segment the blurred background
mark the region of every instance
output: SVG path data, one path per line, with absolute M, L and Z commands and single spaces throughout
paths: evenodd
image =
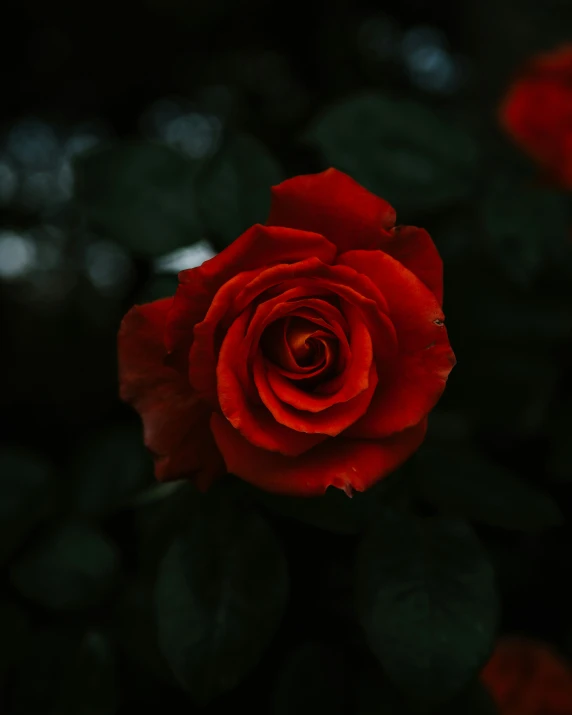
M 0 68 L 0 281 L 2 354 L 0 492 L 0 711 L 10 713 L 128 713 L 147 704 L 171 713 L 193 712 L 182 692 L 155 662 L 157 655 L 143 640 L 151 619 L 146 589 L 138 590 L 148 523 L 157 523 L 156 503 L 136 500 L 153 483 L 151 462 L 142 447 L 139 420 L 117 397 L 116 334 L 121 317 L 132 304 L 173 294 L 178 271 L 202 263 L 254 222 L 265 222 L 270 186 L 287 177 L 336 166 L 395 205 L 399 221 L 428 228 L 445 262 L 445 313 L 458 364 L 431 422 L 429 445 L 417 463 L 442 475 L 441 494 L 425 494 L 428 502 L 476 503 L 474 517 L 497 565 L 504 602 L 503 629 L 534 635 L 572 654 L 571 621 L 572 380 L 572 221 L 570 195 L 538 183 L 535 169 L 498 127 L 497 107 L 523 61 L 572 39 L 572 5 L 564 0 L 464 0 L 458 3 L 422 0 L 265 3 L 261 0 L 142 0 L 136 3 L 4 0 Z M 299 605 L 260 672 L 206 711 L 225 713 L 246 703 L 255 712 L 271 712 L 272 670 L 303 629 L 327 641 L 326 619 Z M 568 522 L 540 533 L 522 506 L 496 492 L 496 484 L 517 475 L 540 500 L 549 527 L 558 508 Z M 344 573 L 318 574 L 312 588 L 345 586 Z M 342 536 L 311 534 L 316 548 L 346 547 Z M 483 519 L 470 488 L 490 495 Z M 299 525 L 296 544 L 303 545 L 312 526 Z M 489 515 L 514 515 L 512 530 Z M 307 574 L 302 571 L 294 591 L 301 599 Z

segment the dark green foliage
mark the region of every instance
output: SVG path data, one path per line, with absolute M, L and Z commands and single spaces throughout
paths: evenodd
M 222 248 L 230 243 L 244 231 L 255 223 L 265 223 L 270 205 L 270 187 L 278 183 L 284 178 L 282 170 L 276 160 L 259 141 L 249 135 L 239 135 L 231 138 L 228 142 L 200 176 L 198 182 L 199 203 L 205 224 L 214 238 L 217 245 Z
M 344 664 L 339 654 L 319 643 L 308 642 L 288 654 L 277 679 L 273 700 L 272 715 L 311 715 L 321 710 L 332 715 L 341 715 L 345 711 L 347 676 Z
M 360 620 L 371 648 L 387 674 L 410 700 L 435 706 L 447 702 L 475 675 L 491 653 L 497 628 L 498 606 L 492 569 L 472 529 L 465 522 L 440 517 L 420 518 L 396 511 L 385 510 L 379 514 L 378 521 L 362 542 L 357 563 L 357 605 Z
M 237 685 L 260 660 L 280 623 L 288 597 L 288 576 L 286 563 L 279 543 L 264 519 L 253 510 L 230 502 L 217 494 L 204 500 L 187 527 L 177 534 L 161 565 L 157 582 L 156 599 L 159 641 L 162 650 L 174 673 L 195 701 L 203 704 Z
M 76 164 L 76 194 L 87 220 L 94 229 L 120 242 L 135 252 L 151 256 L 163 254 L 201 238 L 201 228 L 195 196 L 194 180 L 196 168 L 191 161 L 168 147 L 151 143 L 134 143 L 126 145 L 112 146 L 83 156 Z
M 127 427 L 120 424 L 110 426 L 98 433 L 80 447 L 72 459 L 70 479 L 74 486 L 73 507 L 79 514 L 90 516 L 102 515 L 125 504 L 130 497 L 148 483 L 153 483 L 151 458 L 143 443 L 142 430 L 139 424 Z
M 11 568 L 11 581 L 21 594 L 31 601 L 50 609 L 64 610 L 88 607 L 96 604 L 109 592 L 118 567 L 118 555 L 114 545 L 97 530 L 86 523 L 69 521 L 44 535 L 29 546 Z
M 53 479 L 53 470 L 50 464 L 41 458 L 27 453 L 22 449 L 7 448 L 0 451 L 0 561 L 6 559 L 26 538 L 35 526 L 48 516 L 53 505 L 54 490 Z
M 465 517 L 471 520 L 507 529 L 535 531 L 561 525 L 564 519 L 555 501 L 537 488 L 516 477 L 508 470 L 488 460 L 475 450 L 461 444 L 440 444 L 428 443 L 421 448 L 415 462 L 416 481 L 415 492 L 444 513 Z
M 473 138 L 458 121 L 442 118 L 433 110 L 411 100 L 397 100 L 387 96 L 371 94 L 347 100 L 329 109 L 316 121 L 307 134 L 307 139 L 318 146 L 323 153 L 328 166 L 333 166 L 348 173 L 359 182 L 403 211 L 420 211 L 442 207 L 469 196 L 474 189 L 477 158 L 477 148 Z

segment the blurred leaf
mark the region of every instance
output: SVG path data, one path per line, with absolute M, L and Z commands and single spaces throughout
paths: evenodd
M 171 148 L 150 142 L 134 142 L 114 145 L 87 153 L 78 158 L 75 168 L 76 198 L 92 228 L 112 238 L 137 254 L 157 257 L 201 238 L 202 229 L 198 214 L 194 183 L 198 165 Z
M 13 689 L 11 715 L 59 715 L 57 708 L 64 676 L 71 668 L 79 645 L 77 636 L 66 631 L 50 627 L 35 634 L 32 644 L 17 671 Z
M 556 403 L 556 409 L 552 410 L 545 426 L 549 442 L 549 449 L 547 469 L 553 482 L 563 484 L 572 484 L 572 449 L 570 441 L 570 437 L 572 426 L 572 406 L 569 399 L 562 399 Z
M 29 600 L 50 609 L 59 610 L 74 609 L 92 606 L 98 602 L 105 596 L 112 585 L 118 564 L 118 555 L 114 546 L 95 528 L 81 522 L 71 522 L 61 526 L 41 540 L 33 542 L 11 569 L 11 579 L 14 586 Z
M 130 504 L 132 507 L 137 508 L 160 502 L 172 496 L 184 487 L 186 483 L 181 480 L 178 481 L 159 483 L 153 485 L 135 495 Z
M 343 660 L 332 649 L 318 643 L 308 642 L 298 648 L 288 656 L 278 677 L 273 698 L 273 715 L 314 715 L 320 712 L 328 713 L 328 715 L 343 715 L 345 711 L 345 676 Z
M 283 177 L 281 168 L 269 151 L 254 137 L 242 133 L 230 139 L 199 177 L 198 185 L 200 208 L 210 236 L 212 232 L 215 245 L 221 248 L 229 244 L 253 224 L 265 222 L 270 208 L 270 188 L 281 181 Z
M 49 463 L 21 449 L 7 447 L 0 451 L 0 563 L 7 559 L 26 538 L 33 528 L 49 514 L 53 505 L 52 480 L 52 468 Z
M 538 351 L 533 357 L 546 357 L 546 342 L 557 343 L 568 339 L 572 332 L 572 311 L 561 296 L 554 297 L 545 291 L 533 290 L 509 282 L 493 269 L 491 261 L 474 258 L 470 265 L 465 265 L 462 270 L 445 272 L 446 288 L 450 297 L 446 303 L 447 327 L 463 337 L 467 335 L 471 342 L 467 347 L 474 349 L 474 340 L 498 350 L 499 344 L 508 352 L 515 347 L 515 343 L 526 345 L 529 350 L 533 347 Z M 487 364 L 487 375 L 495 364 Z M 528 359 L 528 352 L 520 358 Z M 514 367 L 520 369 L 518 361 Z
M 475 715 L 497 715 L 499 712 L 494 701 L 488 691 L 477 677 L 471 684 L 442 709 L 435 715 Z
M 28 642 L 30 637 L 30 633 L 31 629 L 29 619 L 25 611 L 18 605 L 10 601 L 3 599 L 0 604 L 0 674 L 4 672 L 7 668 L 18 662 L 29 646 Z
M 368 669 L 357 673 L 355 692 L 355 715 L 415 715 L 408 704 L 380 669 Z
M 271 510 L 283 516 L 297 520 L 325 530 L 343 534 L 356 534 L 364 527 L 365 511 L 365 505 L 362 500 L 348 497 L 346 493 L 333 487 L 327 489 L 323 496 L 314 498 L 292 497 L 272 494 L 258 489 L 247 484 L 241 484 L 241 488 L 252 495 L 259 503 Z
M 191 482 L 183 481 L 156 485 L 135 498 L 133 505 L 136 509 L 134 514 L 138 545 L 139 566 L 140 574 L 146 583 L 154 583 L 159 565 L 166 552 L 180 532 L 193 522 L 197 510 L 203 501 L 201 495 Z
M 456 403 L 469 417 L 490 429 L 526 434 L 533 433 L 542 428 L 546 415 L 555 396 L 559 377 L 559 367 L 552 352 L 539 344 L 533 348 L 519 347 L 516 338 L 510 338 L 511 331 L 508 325 L 506 343 L 481 341 L 477 351 L 467 341 L 466 345 L 458 345 L 456 356 L 463 370 L 453 370 L 445 399 L 455 399 Z M 474 344 L 477 338 L 473 336 L 469 339 Z
M 558 266 L 561 261 L 571 254 L 571 242 L 570 229 L 572 218 L 569 206 L 569 198 L 565 195 L 542 187 L 524 183 L 513 176 L 504 176 L 492 181 L 483 204 L 483 216 L 486 232 L 488 249 L 493 258 L 502 266 L 509 279 L 525 285 L 529 284 L 546 265 Z
M 176 685 L 176 681 L 159 648 L 157 636 L 157 626 L 155 616 L 155 605 L 152 588 L 145 584 L 134 582 L 124 589 L 114 611 L 114 622 L 119 643 L 128 657 L 147 673 L 151 673 L 161 681 L 169 685 Z
M 384 198 L 401 211 L 416 211 L 442 207 L 470 195 L 474 186 L 477 157 L 477 149 L 471 136 L 458 122 L 446 120 L 427 107 L 412 100 L 394 99 L 378 94 L 371 94 L 346 100 L 330 108 L 315 121 L 306 136 L 307 140 L 320 148 L 329 164 L 347 173 L 371 191 Z
M 330 486 L 321 497 L 290 497 L 266 492 L 237 479 L 235 486 L 239 492 L 244 492 L 261 504 L 276 513 L 288 518 L 292 518 L 318 528 L 340 534 L 356 534 L 362 532 L 367 526 L 369 521 L 374 518 L 380 506 L 400 497 L 408 482 L 408 469 L 404 466 L 364 492 L 354 492 L 351 498 L 343 491 Z
M 176 539 L 164 558 L 159 574 L 156 595 L 159 641 L 162 651 L 178 679 L 195 701 L 202 704 L 235 687 L 258 662 L 279 624 L 288 598 L 288 580 L 287 567 L 280 545 L 267 523 L 256 512 L 235 504 L 215 494 L 203 500 L 201 507 Z
M 81 514 L 91 516 L 98 516 L 125 504 L 126 500 L 148 483 L 152 483 L 152 463 L 151 458 L 143 443 L 143 434 L 140 426 L 116 424 L 106 427 L 86 440 L 77 452 L 72 461 L 71 471 L 73 502 L 76 511 Z
M 415 457 L 415 467 L 417 475 L 417 493 L 443 512 L 491 525 L 516 530 L 533 531 L 561 525 L 563 518 L 558 506 L 551 497 L 487 458 L 469 446 L 425 443 Z
M 418 715 L 429 712 L 433 715 L 497 715 L 497 709 L 489 694 L 478 678 L 474 679 L 468 687 L 464 689 L 449 702 L 435 709 L 431 707 L 427 708 L 421 704 L 415 705 L 406 701 L 380 670 L 375 671 L 367 670 L 358 675 L 357 688 L 357 706 L 354 715 Z
M 115 662 L 115 655 L 109 639 L 101 633 L 95 631 L 86 633 L 70 667 L 64 676 L 57 708 L 58 715 L 112 715 L 118 710 L 118 695 L 116 687 Z
M 17 672 L 13 692 L 11 713 L 15 715 L 111 715 L 117 711 L 117 697 L 115 689 L 115 663 L 110 643 L 102 633 L 89 632 L 82 639 L 75 633 L 50 627 L 36 634 L 29 649 Z
M 177 275 L 155 275 L 145 285 L 139 294 L 136 301 L 138 304 L 150 302 L 164 298 L 173 296 L 178 286 L 178 282 Z
M 439 705 L 446 702 L 458 693 L 478 671 L 490 654 L 495 636 L 498 609 L 493 570 L 471 528 L 462 521 L 438 518 L 421 519 L 408 514 L 385 510 L 379 517 L 360 546 L 357 564 L 357 597 L 358 613 L 371 647 L 388 676 L 409 700 Z

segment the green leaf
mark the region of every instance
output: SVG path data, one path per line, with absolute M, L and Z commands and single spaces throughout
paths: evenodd
M 239 134 L 229 140 L 219 153 L 209 164 L 202 173 L 198 182 L 199 200 L 204 222 L 218 247 L 223 247 L 229 244 L 253 224 L 265 222 L 270 208 L 270 188 L 281 181 L 283 177 L 281 168 L 269 151 L 256 138 L 243 134 Z
M 0 602 L 0 674 L 13 665 L 18 662 L 27 649 L 31 631 L 29 619 L 25 611 L 16 604 L 3 598 Z
M 58 715 L 113 715 L 118 709 L 118 695 L 117 691 L 115 654 L 108 638 L 100 632 L 92 631 L 85 635 L 70 667 L 64 675 L 57 709 Z
M 513 530 L 533 531 L 561 525 L 563 518 L 558 506 L 551 497 L 499 465 L 491 461 L 469 446 L 463 447 L 451 444 L 435 444 L 425 443 L 415 457 L 416 485 L 417 493 L 443 512 L 491 525 Z
M 357 564 L 357 601 L 358 613 L 371 648 L 389 678 L 410 701 L 435 705 L 444 704 L 462 690 L 485 663 L 493 647 L 498 615 L 498 606 L 493 571 L 469 525 L 459 520 L 436 518 L 421 519 L 405 513 L 387 510 L 380 514 L 377 521 L 360 546 Z
M 156 275 L 147 282 L 137 297 L 137 303 L 147 303 L 167 297 L 172 297 L 176 292 L 178 285 L 178 280 L 177 275 Z
M 368 669 L 358 674 L 357 685 L 355 715 L 419 715 L 428 711 L 433 715 L 497 715 L 498 711 L 490 695 L 478 678 L 474 679 L 469 686 L 465 688 L 449 702 L 435 709 L 431 706 L 427 707 L 423 704 L 414 704 L 405 700 L 380 670 Z
M 340 534 L 356 534 L 362 532 L 376 513 L 381 504 L 386 504 L 399 497 L 408 480 L 408 468 L 402 468 L 364 492 L 355 492 L 351 498 L 343 491 L 330 486 L 321 497 L 292 497 L 272 494 L 256 488 L 240 480 L 236 482 L 237 490 L 244 492 L 268 509 L 285 517 L 294 519 L 318 528 Z
M 15 715 L 112 715 L 118 710 L 115 675 L 115 660 L 111 644 L 105 635 L 96 631 L 90 632 L 81 637 L 76 633 L 50 627 L 35 634 L 32 644 L 17 671 L 13 691 L 11 712 Z
M 449 703 L 444 708 L 438 711 L 438 715 L 458 715 L 461 713 L 464 715 L 498 715 L 498 709 L 493 699 L 488 691 L 477 677 L 475 680 Z
M 72 666 L 79 645 L 77 634 L 50 627 L 35 634 L 31 644 L 15 675 L 10 711 L 11 715 L 60 715 L 57 709 L 63 679 Z
M 194 521 L 196 512 L 202 504 L 202 497 L 194 485 L 187 481 L 159 484 L 143 492 L 136 497 L 132 505 L 136 510 L 134 514 L 135 527 L 138 544 L 140 574 L 146 583 L 155 583 L 159 564 L 176 537 Z
M 118 563 L 118 555 L 114 546 L 95 528 L 80 522 L 70 522 L 59 527 L 44 538 L 31 544 L 11 569 L 11 579 L 13 584 L 23 596 L 36 603 L 47 608 L 57 610 L 75 609 L 92 606 L 97 603 L 107 594 L 113 583 Z
M 557 267 L 560 261 L 570 256 L 570 226 L 572 219 L 569 208 L 569 199 L 566 195 L 531 183 L 527 184 L 513 176 L 507 175 L 492 181 L 482 208 L 487 240 L 485 244 L 494 260 L 502 266 L 508 278 L 526 286 L 549 264 Z
M 52 466 L 42 459 L 17 448 L 6 448 L 0 451 L 0 563 L 8 559 L 24 541 L 36 525 L 49 515 L 53 504 Z
M 547 468 L 551 479 L 554 483 L 563 485 L 572 483 L 572 450 L 570 446 L 570 430 L 572 426 L 571 412 L 572 406 L 569 400 L 559 400 L 556 404 L 550 415 L 545 427 L 549 443 L 549 450 Z
M 287 567 L 280 545 L 267 523 L 258 513 L 219 497 L 215 494 L 204 500 L 201 508 L 178 536 L 165 556 L 159 574 L 156 593 L 159 644 L 175 675 L 196 702 L 204 704 L 218 695 L 235 687 L 257 664 L 279 625 L 287 601 L 288 585 Z
M 170 686 L 177 685 L 174 677 L 159 648 L 157 634 L 157 626 L 155 616 L 155 605 L 152 588 L 146 584 L 138 582 L 132 582 L 123 590 L 114 610 L 114 621 L 118 642 L 127 656 L 136 664 L 137 668 L 151 674 L 161 681 Z
M 273 715 L 314 715 L 320 712 L 328 713 L 328 715 L 342 715 L 345 711 L 345 676 L 343 660 L 330 648 L 318 643 L 308 642 L 296 649 L 286 660 L 278 677 L 273 696 Z
M 448 121 L 429 108 L 414 101 L 387 97 L 380 94 L 369 94 L 346 100 L 330 108 L 314 122 L 306 136 L 307 141 L 320 148 L 328 164 L 347 173 L 370 190 L 386 199 L 400 211 L 418 211 L 442 207 L 470 195 L 474 187 L 477 151 L 472 137 L 459 122 Z
M 77 161 L 75 168 L 76 197 L 91 228 L 114 239 L 135 253 L 147 256 L 158 256 L 201 239 L 202 227 L 198 215 L 195 187 L 195 179 L 198 165 L 171 148 L 150 142 L 133 142 L 113 145 L 82 155 Z
M 355 715 L 417 715 L 411 709 L 403 697 L 381 670 L 368 668 L 357 673 L 355 692 Z
M 78 450 L 72 461 L 71 472 L 71 480 L 73 487 L 73 505 L 78 513 L 90 516 L 102 515 L 122 505 L 146 484 L 152 483 L 152 463 L 150 455 L 144 446 L 142 430 L 139 425 L 135 426 L 118 424 L 106 427 L 88 439 Z

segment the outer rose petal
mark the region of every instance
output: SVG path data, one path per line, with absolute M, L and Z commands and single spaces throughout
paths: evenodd
M 352 251 L 340 256 L 339 263 L 348 265 L 367 276 L 383 290 L 398 337 L 399 354 L 385 382 L 380 377 L 380 383 L 367 413 L 349 429 L 348 436 L 373 439 L 387 436 L 416 424 L 434 407 L 444 389 L 448 375 L 455 363 L 455 358 L 448 341 L 446 329 L 442 323 L 444 317 L 435 297 L 418 278 L 392 257 L 382 252 Z
M 490 692 L 502 715 L 567 715 L 572 712 L 572 668 L 562 660 L 546 645 L 523 638 L 503 638 L 499 642 L 491 658 L 481 673 L 481 679 Z
M 292 458 L 259 449 L 242 437 L 223 416 L 214 413 L 211 418 L 211 428 L 225 461 L 228 471 L 248 482 L 267 491 L 292 496 L 318 496 L 323 494 L 328 486 L 332 486 L 347 491 L 351 488 L 363 492 L 401 465 L 422 443 L 427 427 L 426 419 L 414 427 L 384 440 L 375 441 L 346 439 L 342 437 L 330 439 L 298 457 Z
M 434 294 L 441 306 L 443 299 L 443 266 L 441 258 L 433 241 L 426 230 L 412 226 L 397 226 L 390 231 L 391 240 L 381 244 L 381 249 L 400 262 L 421 280 Z
M 336 247 L 322 236 L 305 230 L 299 231 L 289 228 L 254 225 L 221 252 L 198 267 L 179 273 L 179 284 L 167 323 L 166 344 L 170 352 L 180 346 L 187 352 L 192 341 L 192 328 L 204 318 L 211 305 L 215 293 L 232 278 L 243 272 L 264 269 L 277 264 L 288 264 L 297 262 L 313 256 L 328 264 L 332 262 L 336 253 Z
M 120 396 L 138 411 L 143 420 L 145 445 L 154 453 L 156 478 L 161 481 L 195 475 L 198 486 L 204 488 L 216 477 L 224 473 L 224 465 L 208 424 L 210 412 L 198 400 L 189 386 L 186 375 L 164 364 L 166 352 L 163 341 L 165 321 L 173 299 L 167 298 L 146 305 L 133 307 L 123 319 L 118 337 Z
M 294 177 L 272 188 L 272 200 L 270 212 L 267 222 L 268 226 L 284 226 L 317 232 L 336 244 L 339 253 L 354 249 L 378 248 L 383 240 L 383 233 L 395 225 L 395 212 L 389 203 L 371 193 L 347 175 L 335 169 L 331 168 L 321 173 Z

